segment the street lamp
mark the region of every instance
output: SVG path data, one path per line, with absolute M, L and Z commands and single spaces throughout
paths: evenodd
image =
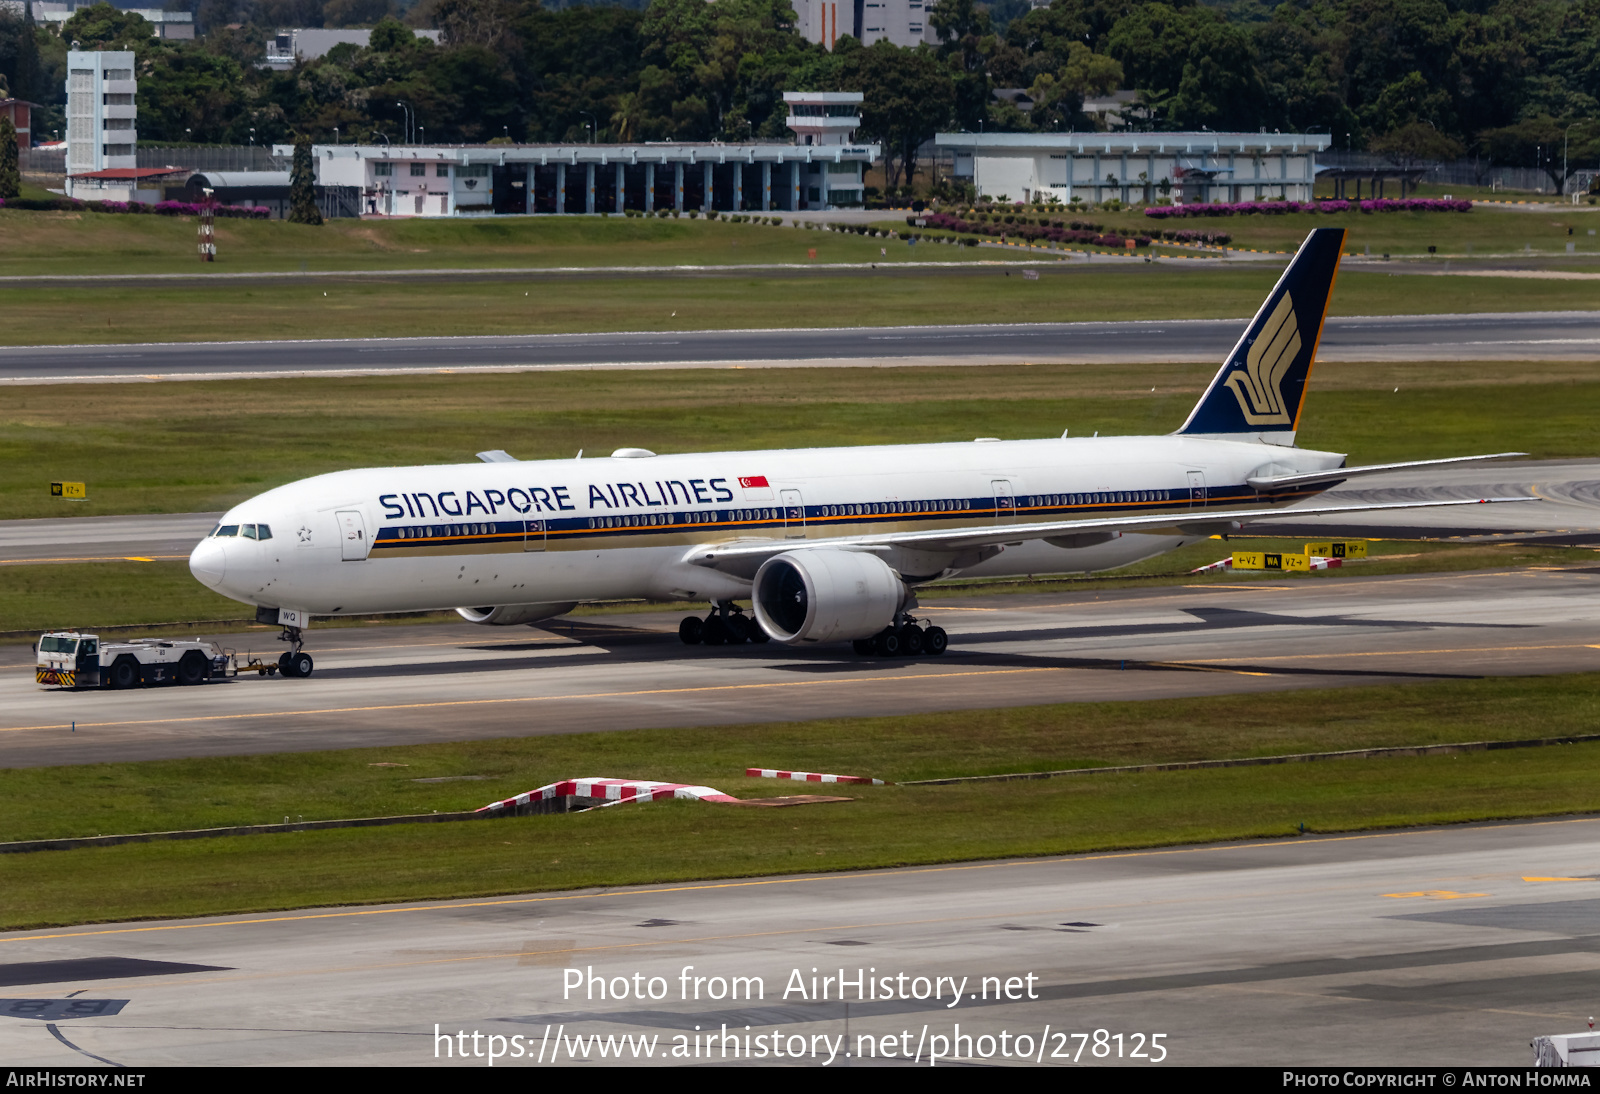
M 336 146 L 338 145 L 340 140 L 339 135 L 339 127 L 335 126 L 333 129 L 335 136 L 335 142 Z
M 256 131 L 254 127 L 250 127 L 249 132 L 249 144 L 253 147 L 254 140 L 254 136 Z
M 592 113 L 585 111 L 577 111 L 582 116 L 588 117 L 591 121 L 589 128 L 590 138 L 589 143 L 594 144 L 597 127 L 597 120 Z
M 407 144 L 411 143 L 412 130 L 412 126 L 414 119 L 414 114 L 405 102 L 396 100 L 396 105 L 401 107 L 406 124 L 405 141 Z

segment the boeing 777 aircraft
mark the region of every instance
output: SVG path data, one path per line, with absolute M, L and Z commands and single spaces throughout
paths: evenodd
M 1294 447 L 1308 381 L 1344 242 L 1344 229 L 1314 229 L 1184 423 L 1164 437 L 1075 438 L 667 455 L 625 447 L 607 458 L 523 462 L 493 451 L 474 464 L 353 470 L 321 475 L 273 489 L 233 508 L 191 554 L 190 569 L 203 584 L 257 608 L 257 619 L 282 626 L 292 648 L 279 660 L 286 676 L 311 675 L 302 635 L 311 617 L 455 609 L 472 623 L 525 624 L 560 615 L 584 601 L 627 599 L 708 601 L 711 613 L 683 619 L 679 633 L 686 644 L 855 642 L 858 651 L 883 655 L 943 653 L 946 632 L 915 619 L 917 586 L 941 578 L 1097 571 L 1119 567 L 1219 532 L 1363 473 L 1453 460 L 1348 468 L 1343 455 Z M 1297 510 L 1302 515 L 1469 503 L 1449 502 Z M 736 602 L 751 600 L 753 620 Z

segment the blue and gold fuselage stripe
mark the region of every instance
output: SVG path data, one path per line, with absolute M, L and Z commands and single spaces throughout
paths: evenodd
M 373 544 L 374 555 L 398 556 L 522 551 L 534 545 L 562 548 L 641 537 L 671 537 L 672 542 L 693 542 L 709 533 L 721 538 L 731 533 L 781 533 L 798 528 L 825 529 L 917 525 L 959 521 L 964 525 L 1006 517 L 1029 523 L 1054 518 L 1173 511 L 1175 516 L 1201 509 L 1259 503 L 1276 504 L 1321 493 L 1322 486 L 1279 492 L 1268 498 L 1244 484 L 1196 489 L 1167 489 L 1018 495 L 1008 507 L 992 496 L 797 506 L 757 506 L 526 520 L 470 521 L 382 526 Z

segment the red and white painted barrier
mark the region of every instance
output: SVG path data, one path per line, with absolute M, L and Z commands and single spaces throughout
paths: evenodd
M 1191 574 L 1196 574 L 1214 571 L 1225 570 L 1231 570 L 1233 565 L 1231 556 L 1215 562 L 1198 567 L 1188 572 Z
M 673 798 L 723 803 L 738 803 L 737 799 L 711 787 L 650 781 L 592 777 L 559 781 L 505 800 L 494 802 L 481 808 L 477 812 L 492 812 L 525 806 L 539 800 L 571 796 L 605 799 L 608 805 L 632 801 L 649 801 Z
M 876 785 L 887 785 L 886 780 L 856 776 L 771 769 L 748 768 L 745 776 L 781 779 L 807 782 Z

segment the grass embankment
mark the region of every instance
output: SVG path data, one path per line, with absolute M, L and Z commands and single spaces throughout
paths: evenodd
M 847 804 L 770 811 L 676 802 L 622 807 L 581 815 L 127 846 L 0 857 L 0 927 L 170 916 L 962 860 L 1288 834 L 1298 823 L 1318 832 L 1600 809 L 1600 793 L 1589 774 L 1600 745 L 1535 750 L 938 787 L 849 787 Z M 905 779 L 1590 732 L 1600 711 L 1600 680 L 1586 675 L 1469 681 L 1205 699 L 1088 704 L 696 730 L 644 731 L 314 753 L 0 771 L 0 839 L 88 834 L 472 808 L 558 778 L 599 773 L 709 784 L 743 797 L 794 792 L 796 785 L 744 779 L 744 767 L 773 765 Z M 488 774 L 488 780 L 424 784 L 413 779 Z
M 1347 229 L 1346 253 L 1428 258 L 1456 263 L 1495 256 L 1567 257 L 1566 244 L 1575 244 L 1575 259 L 1591 267 L 1600 264 L 1600 233 L 1600 210 L 1600 206 L 1579 205 L 1556 210 L 1479 206 L 1466 213 L 1406 212 L 1323 214 L 1245 215 L 1156 219 L 1145 215 L 1141 208 L 1116 212 L 1095 211 L 1021 214 L 1035 220 L 1042 215 L 1054 220 L 1074 220 L 1102 225 L 1109 231 L 1156 236 L 1163 230 L 1225 232 L 1231 236 L 1230 249 L 1293 252 L 1313 227 L 1343 227 Z M 878 222 L 881 227 L 905 228 L 904 213 Z M 941 237 L 953 233 L 930 232 Z
M 819 262 L 882 262 L 879 250 L 887 241 L 797 229 L 687 218 L 595 217 L 510 217 L 462 219 L 332 220 L 317 228 L 275 220 L 216 220 L 217 261 L 203 268 L 197 258 L 195 220 L 152 215 L 40 212 L 0 209 L 0 275 L 86 275 L 170 273 L 709 265 L 810 261 L 806 249 L 817 248 Z M 966 248 L 908 248 L 902 245 L 891 252 L 897 261 L 971 259 Z
M 619 371 L 12 387 L 0 408 L 0 518 L 220 510 L 276 485 L 324 472 L 356 467 L 470 462 L 475 451 L 498 446 L 523 459 L 562 458 L 638 445 L 661 453 L 1033 437 L 1166 433 L 1180 423 L 1214 370 L 1209 366 L 1037 366 L 979 368 Z M 1600 387 L 1588 363 L 1469 363 L 1319 366 L 1300 438 L 1302 446 L 1348 452 L 1353 464 L 1521 449 L 1539 458 L 1583 457 L 1594 453 L 1593 423 L 1600 418 Z M 47 484 L 59 480 L 88 482 L 87 502 L 51 499 Z
M 880 269 L 811 275 L 728 273 L 704 276 L 465 280 L 310 279 L 267 284 L 158 285 L 116 282 L 64 288 L 8 287 L 0 295 L 0 345 L 38 345 L 564 333 L 622 330 L 671 332 L 705 330 L 1139 319 L 1238 318 L 1252 314 L 1280 274 L 1276 267 L 1211 269 L 1110 260 L 1092 265 L 1040 256 L 1039 280 L 1027 281 L 1015 270 L 976 268 L 941 272 Z M 1348 270 L 1341 275 L 1331 315 L 1385 315 L 1595 309 L 1600 298 L 1591 282 L 1487 277 L 1408 277 L 1399 291 L 1393 274 Z M 381 356 L 352 354 L 351 367 L 382 367 Z M 977 255 L 1016 259 L 1017 254 L 979 250 Z M 864 340 L 860 355 L 875 356 L 875 346 Z M 161 361 L 147 356 L 142 364 L 159 371 Z

